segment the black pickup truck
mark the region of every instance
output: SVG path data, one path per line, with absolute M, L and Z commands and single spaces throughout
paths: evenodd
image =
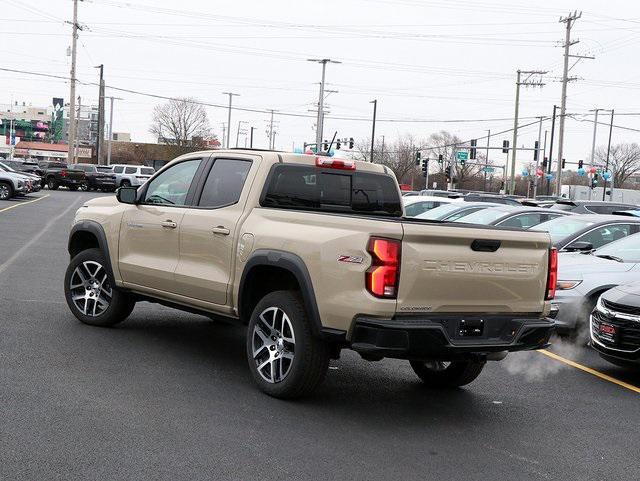
M 86 179 L 84 171 L 68 166 L 65 162 L 48 161 L 44 161 L 39 163 L 43 172 L 42 181 L 43 188 L 45 184 L 51 190 L 55 190 L 62 186 L 66 187 L 70 190 L 74 191 L 86 184 Z
M 76 164 L 74 167 L 85 172 L 86 182 L 81 187 L 82 190 L 98 190 L 114 192 L 116 189 L 116 177 L 111 170 L 104 169 L 103 166 L 98 166 L 94 164 Z

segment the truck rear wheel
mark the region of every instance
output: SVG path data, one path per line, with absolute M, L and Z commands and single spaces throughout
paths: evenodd
M 411 361 L 410 365 L 419 378 L 426 384 L 431 387 L 443 388 L 452 387 L 459 387 L 470 383 L 477 378 L 484 368 L 485 361 L 454 361 L 450 362 L 436 361 Z
M 327 343 L 313 335 L 311 328 L 311 322 L 301 299 L 297 293 L 286 291 L 275 291 L 265 296 L 255 307 L 250 320 L 247 333 L 246 348 L 249 367 L 254 380 L 262 391 L 274 397 L 285 399 L 303 396 L 312 392 L 324 379 L 328 368 L 330 351 Z
M 135 303 L 128 294 L 111 285 L 106 269 L 107 262 L 101 250 L 95 248 L 82 251 L 71 260 L 66 272 L 64 283 L 65 296 L 68 306 L 77 319 L 86 324 L 103 327 L 109 327 L 125 320 L 133 310 Z
M 57 190 L 58 188 L 58 184 L 54 178 L 52 177 L 48 179 L 47 184 L 48 188 L 51 190 Z

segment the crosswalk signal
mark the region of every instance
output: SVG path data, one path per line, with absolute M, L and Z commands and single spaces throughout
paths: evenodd
M 503 147 L 502 152 L 504 153 L 508 153 L 509 151 L 509 141 L 507 140 L 503 140 Z
M 475 160 L 476 158 L 476 153 L 477 139 L 472 139 L 470 142 L 471 147 L 470 150 L 470 158 L 471 160 Z M 464 161 L 461 162 L 464 164 Z

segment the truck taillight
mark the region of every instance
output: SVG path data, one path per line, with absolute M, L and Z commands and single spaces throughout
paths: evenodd
M 397 240 L 380 238 L 370 238 L 367 250 L 372 255 L 372 263 L 370 268 L 366 271 L 365 278 L 367 290 L 374 296 L 384 298 L 396 298 L 398 289 L 400 264 L 401 246 L 401 242 Z
M 330 168 L 342 170 L 355 170 L 356 168 L 355 161 L 351 160 L 336 159 L 321 157 L 316 157 L 316 166 L 319 167 Z
M 61 177 L 67 177 L 68 173 L 66 170 L 61 170 L 60 173 Z
M 558 252 L 556 248 L 550 248 L 549 253 L 548 272 L 546 293 L 545 300 L 551 300 L 555 298 L 556 287 L 558 275 Z

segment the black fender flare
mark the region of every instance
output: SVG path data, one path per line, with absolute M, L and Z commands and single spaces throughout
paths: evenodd
M 311 277 L 304 261 L 297 255 L 289 252 L 269 249 L 259 249 L 254 251 L 246 263 L 240 280 L 238 294 L 238 300 L 239 314 L 241 319 L 247 319 L 249 315 L 241 310 L 243 305 L 243 292 L 245 292 L 245 288 L 247 276 L 254 267 L 261 266 L 273 266 L 289 271 L 297 280 L 305 306 L 307 307 L 312 326 L 313 335 L 322 335 L 323 329 L 314 291 Z
M 71 229 L 68 240 L 68 251 L 71 255 L 72 240 L 75 234 L 79 232 L 88 232 L 94 235 L 97 239 L 99 248 L 103 253 L 107 262 L 105 268 L 109 277 L 109 280 L 112 286 L 115 286 L 115 278 L 112 267 L 107 238 L 103 226 L 94 221 L 88 220 L 82 220 L 75 224 Z

